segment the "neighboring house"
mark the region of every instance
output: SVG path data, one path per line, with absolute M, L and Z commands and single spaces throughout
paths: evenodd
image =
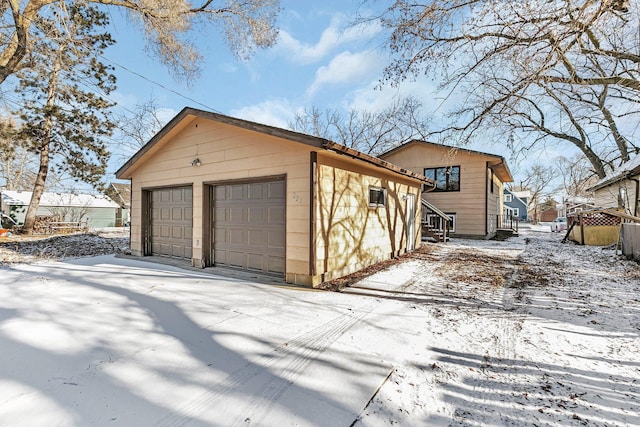
M 594 195 L 594 203 L 596 207 L 603 208 L 614 208 L 634 216 L 640 216 L 640 193 L 639 189 L 640 183 L 640 155 L 636 155 L 633 159 L 625 163 L 587 190 L 592 191 Z
M 57 217 L 57 221 L 86 222 L 89 228 L 115 227 L 116 213 L 120 206 L 104 195 L 99 195 L 45 192 L 42 196 L 36 216 Z M 1 210 L 11 217 L 19 224 L 23 224 L 27 209 L 31 200 L 32 192 L 22 191 L 12 191 L 4 190 L 1 196 Z
M 436 182 L 436 189 L 423 195 L 426 199 L 452 218 L 451 237 L 493 238 L 498 228 L 502 228 L 503 210 L 503 183 L 514 181 L 505 160 L 502 156 L 467 149 L 414 140 L 384 153 L 379 157 L 413 172 L 422 174 Z
M 592 199 L 585 197 L 575 196 L 564 198 L 563 203 L 560 207 L 558 211 L 558 216 L 566 217 L 574 215 L 580 212 L 585 210 L 589 210 L 595 208 L 595 204 L 594 204 Z
M 520 190 L 516 191 L 511 189 L 511 195 L 518 197 L 521 201 L 525 203 L 527 207 L 527 220 L 532 221 L 537 221 L 536 213 L 537 215 L 536 208 L 536 204 L 533 198 L 532 192 L 529 190 Z
M 121 227 L 129 224 L 130 220 L 129 211 L 130 213 L 131 188 L 130 184 L 122 183 L 111 183 L 106 191 L 107 196 L 109 197 L 120 206 L 116 213 L 115 227 Z
M 555 208 L 553 207 L 545 207 L 540 209 L 545 209 L 540 212 L 539 213 L 539 222 L 551 222 L 560 216 L 559 213 L 557 206 Z
M 434 186 L 426 177 L 324 139 L 197 109 L 185 108 L 176 116 L 117 172 L 118 179 L 131 179 L 131 252 L 137 256 L 155 255 L 183 259 L 198 267 L 218 266 L 279 275 L 289 282 L 311 286 L 351 273 L 371 264 L 413 250 L 420 242 L 420 196 L 423 185 Z
M 509 214 L 521 221 L 526 221 L 528 217 L 528 209 L 527 202 L 523 200 L 511 191 L 504 187 L 503 192 L 505 211 Z

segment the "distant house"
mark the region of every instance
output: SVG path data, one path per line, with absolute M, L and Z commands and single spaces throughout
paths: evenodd
M 528 218 L 528 209 L 527 202 L 519 197 L 511 191 L 505 188 L 504 188 L 503 192 L 504 198 L 505 214 L 509 214 L 521 221 L 526 221 Z
M 119 208 L 118 204 L 105 196 L 99 195 L 45 192 L 42 196 L 37 216 L 50 217 L 57 217 L 59 221 L 86 222 L 89 228 L 114 227 L 116 220 L 116 213 Z M 23 224 L 28 206 L 33 192 L 21 191 L 10 191 L 4 190 L 1 195 L 1 210 L 19 224 Z
M 568 217 L 576 214 L 582 211 L 593 209 L 595 205 L 592 198 L 584 197 L 574 196 L 572 197 L 568 197 L 564 199 L 563 204 L 558 212 L 559 216 Z
M 131 185 L 126 183 L 111 183 L 107 189 L 106 194 L 121 207 L 116 211 L 116 217 L 115 226 L 120 227 L 129 224 L 130 220 Z
M 621 210 L 628 214 L 636 216 L 640 215 L 640 193 L 639 189 L 640 183 L 640 155 L 635 155 L 637 156 L 625 163 L 587 190 L 594 192 L 594 203 L 597 208 L 613 208 Z
M 423 185 L 433 187 L 434 183 L 423 176 L 361 152 L 321 138 L 193 108 L 185 108 L 118 170 L 116 177 L 132 182 L 131 249 L 133 255 L 172 257 L 198 267 L 231 268 L 279 276 L 288 282 L 311 286 L 354 272 L 376 262 L 409 252 L 421 244 L 420 220 L 421 204 L 419 199 Z
M 504 183 L 514 181 L 504 158 L 498 155 L 423 141 L 415 140 L 392 149 L 379 157 L 415 173 L 423 174 L 436 182 L 436 188 L 432 191 L 422 194 L 424 198 L 435 205 L 452 219 L 451 237 L 491 238 L 496 235 L 498 229 L 503 227 L 503 193 Z
M 557 206 L 553 207 L 549 206 L 545 207 L 543 207 L 541 211 L 539 213 L 539 221 L 542 222 L 551 222 L 555 220 L 555 219 L 559 217 L 559 212 Z

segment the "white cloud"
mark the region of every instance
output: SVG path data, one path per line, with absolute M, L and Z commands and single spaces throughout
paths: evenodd
M 231 111 L 230 115 L 248 120 L 281 128 L 288 128 L 289 121 L 292 121 L 296 113 L 302 111 L 302 108 L 292 106 L 289 100 L 283 99 L 272 99 L 253 105 L 247 106 Z
M 314 80 L 307 90 L 307 96 L 313 96 L 322 86 L 326 85 L 350 83 L 357 81 L 372 73 L 379 74 L 381 66 L 381 61 L 379 55 L 374 51 L 370 50 L 354 53 L 347 51 L 341 53 L 332 59 L 328 65 L 320 67 L 316 72 Z
M 313 45 L 301 42 L 288 32 L 281 29 L 276 51 L 292 62 L 306 64 L 318 62 L 332 51 L 342 45 L 353 42 L 362 41 L 368 41 L 375 37 L 381 30 L 379 22 L 373 21 L 355 26 L 349 26 L 342 15 L 335 15 L 331 21 L 329 27 L 324 30 L 320 36 L 319 40 Z
M 423 113 L 432 116 L 438 114 L 437 111 L 442 101 L 436 94 L 437 84 L 422 79 L 418 81 L 410 81 L 402 82 L 398 87 L 393 87 L 386 85 L 379 87 L 379 80 L 372 80 L 367 86 L 352 91 L 345 96 L 343 106 L 346 109 L 365 110 L 375 112 L 380 111 L 389 106 L 398 99 L 410 96 L 416 98 L 423 104 Z

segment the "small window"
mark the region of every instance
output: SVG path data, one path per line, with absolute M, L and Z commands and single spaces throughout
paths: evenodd
M 519 208 L 513 208 L 513 217 L 519 217 Z
M 510 194 L 505 194 L 504 197 L 504 202 L 508 203 L 511 202 L 512 202 L 512 195 Z
M 386 189 L 377 187 L 369 187 L 369 207 L 386 207 Z

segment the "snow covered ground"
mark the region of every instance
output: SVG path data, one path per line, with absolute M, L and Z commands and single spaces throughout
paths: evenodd
M 612 250 L 559 243 L 563 236 L 546 232 L 549 228 L 533 227 L 505 242 L 460 240 L 424 247 L 404 262 L 369 277 L 340 294 L 263 284 L 108 256 L 0 268 L 0 426 L 146 425 L 375 426 L 577 425 L 610 426 L 640 425 L 640 266 L 617 257 Z

